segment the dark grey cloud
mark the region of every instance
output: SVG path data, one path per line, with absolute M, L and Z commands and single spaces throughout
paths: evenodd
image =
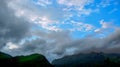
M 118 27 L 115 31 L 106 38 L 106 43 L 105 44 L 113 46 L 114 45 L 120 45 L 120 29 Z
M 47 42 L 45 41 L 47 40 L 37 38 L 37 39 L 30 41 L 26 41 L 21 48 L 21 49 L 24 53 L 25 51 L 28 52 L 36 52 L 38 50 L 44 51 L 44 50 L 46 47 L 45 46 Z
M 29 28 L 30 28 L 30 24 L 28 22 L 21 18 L 17 18 L 14 14 L 14 10 L 13 12 L 10 8 L 8 8 L 7 4 L 8 0 L 0 0 L 0 48 L 4 46 L 5 46 L 6 43 L 10 41 L 13 42 L 18 42 L 23 38 L 27 36 L 28 36 Z

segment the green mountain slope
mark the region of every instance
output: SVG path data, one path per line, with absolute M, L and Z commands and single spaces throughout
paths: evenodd
M 9 59 L 13 57 L 9 55 L 4 53 L 0 52 L 0 60 L 3 59 Z
M 53 67 L 47 60 L 43 55 L 39 54 L 34 54 L 26 56 L 19 56 L 13 57 L 7 54 L 0 52 L 0 66 L 6 67 L 10 66 L 11 67 Z

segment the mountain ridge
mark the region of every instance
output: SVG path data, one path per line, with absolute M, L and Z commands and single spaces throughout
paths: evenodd
M 93 52 L 91 53 L 81 53 L 74 55 L 68 56 L 58 59 L 55 60 L 51 63 L 56 67 L 120 67 L 120 54 L 108 53 L 108 54 L 100 52 L 101 53 L 97 53 Z
M 19 56 L 13 57 L 5 53 L 1 52 L 0 53 L 0 66 L 2 66 L 9 67 L 7 66 L 14 67 L 53 67 L 53 65 L 51 65 L 48 61 L 43 55 L 39 54 L 33 54 L 25 56 Z

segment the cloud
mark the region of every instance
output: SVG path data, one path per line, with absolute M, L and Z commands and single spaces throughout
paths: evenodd
M 102 41 L 100 40 L 97 45 L 96 43 L 97 46 L 99 43 L 100 41 L 101 44 L 99 45 L 103 45 L 101 47 L 97 47 L 93 46 L 93 47 L 86 50 L 80 51 L 84 53 L 85 52 L 98 52 L 111 53 L 120 53 L 119 51 L 120 47 L 120 38 L 119 40 L 120 36 L 120 28 L 116 28 L 115 31 L 106 37 L 101 39 L 103 40 Z
M 106 38 L 106 43 L 104 44 L 107 44 L 103 47 L 107 46 L 105 47 L 110 46 L 120 45 L 120 38 L 119 40 L 120 34 L 120 28 L 116 28 L 116 30 Z
M 13 42 L 8 42 L 4 48 L 3 49 L 3 50 L 10 49 L 8 50 L 17 49 L 20 47 L 18 46 L 17 45 L 12 43 Z
M 98 33 L 109 32 L 107 31 L 108 29 L 111 30 L 115 28 L 115 26 L 111 24 L 113 23 L 111 22 L 106 22 L 102 19 L 101 21 L 100 19 L 101 28 L 95 29 L 94 33 L 95 32 Z
M 84 7 L 84 6 L 89 4 L 93 2 L 93 0 L 58 0 L 57 2 L 60 4 L 68 6 L 75 6 Z
M 7 4 L 8 0 L 2 1 L 0 0 L 0 10 L 1 8 L 0 13 L 0 48 L 1 48 L 6 45 L 7 42 L 15 42 L 16 43 L 21 41 L 21 39 L 26 37 L 29 36 L 29 31 L 31 24 L 29 23 L 25 20 L 21 18 L 17 18 L 14 14 L 14 12 L 10 9 L 8 8 Z
M 71 21 L 71 23 L 73 27 L 74 28 L 68 29 L 71 31 L 79 31 L 84 32 L 82 31 L 86 32 L 94 30 L 94 26 L 93 25 L 81 22 L 79 22 Z
M 76 12 L 76 14 L 73 13 L 72 15 L 73 17 L 76 16 L 87 16 L 91 14 L 91 13 L 95 13 L 99 12 L 99 9 L 93 9 L 91 8 L 91 4 L 93 4 L 94 0 L 57 0 L 58 4 L 66 6 L 67 7 L 63 8 L 63 10 L 68 12 L 69 13 L 73 12 L 71 11 Z M 87 9 L 86 6 L 89 6 Z M 71 14 L 70 15 L 71 17 Z
M 52 2 L 48 0 L 37 0 L 37 3 L 35 2 L 37 5 L 44 6 L 44 7 L 48 5 L 52 4 Z

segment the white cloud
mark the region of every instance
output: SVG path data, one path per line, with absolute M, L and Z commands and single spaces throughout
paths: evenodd
M 94 32 L 101 33 L 105 32 L 105 30 L 112 29 L 114 29 L 114 25 L 112 25 L 112 22 L 105 22 L 102 18 L 102 21 L 101 19 L 99 23 L 101 24 L 101 28 L 95 29 Z M 107 30 L 106 32 L 108 32 Z
M 100 24 L 102 25 L 102 29 L 103 27 L 104 29 L 110 27 L 110 23 L 109 25 L 106 21 L 105 23 L 104 20 L 100 20 Z
M 101 30 L 102 29 L 98 29 L 94 30 L 94 32 L 100 32 Z
M 89 5 L 88 4 L 93 2 L 93 0 L 57 0 L 59 4 L 60 4 L 68 6 L 75 6 L 84 7 L 85 5 Z
M 94 27 L 93 25 L 81 22 L 77 22 L 73 21 L 70 23 L 72 24 L 74 28 L 70 29 L 72 31 L 81 31 L 84 32 L 82 31 L 86 32 L 91 31 L 95 28 Z
M 20 47 L 18 45 L 11 43 L 13 42 L 8 42 L 4 48 L 2 49 L 5 50 L 9 50 L 18 49 Z
M 85 27 L 86 27 L 86 31 L 88 31 L 93 30 L 94 26 L 90 25 L 91 24 L 86 24 Z
M 61 29 L 54 25 L 52 25 L 57 23 L 54 23 L 58 21 L 56 21 L 50 20 L 50 19 L 44 16 L 45 17 L 40 17 L 36 18 L 36 20 L 32 22 L 34 22 L 41 25 L 42 27 L 42 28 L 52 31 L 60 31 Z
M 75 15 L 74 13 L 70 14 L 70 18 L 72 16 L 80 16 L 78 17 L 83 16 L 87 16 L 91 14 L 92 13 L 100 12 L 99 11 L 99 9 L 94 9 L 90 8 L 91 5 L 89 4 L 91 4 L 95 1 L 93 0 L 57 0 L 58 4 L 66 6 L 66 7 L 63 8 L 63 11 L 67 11 L 69 13 L 70 12 L 71 13 L 73 11 L 77 13 Z M 89 8 L 84 7 L 86 6 L 89 6 Z
M 45 6 L 49 5 L 53 3 L 49 0 L 37 0 L 37 2 L 34 2 L 38 5 L 47 7 Z

